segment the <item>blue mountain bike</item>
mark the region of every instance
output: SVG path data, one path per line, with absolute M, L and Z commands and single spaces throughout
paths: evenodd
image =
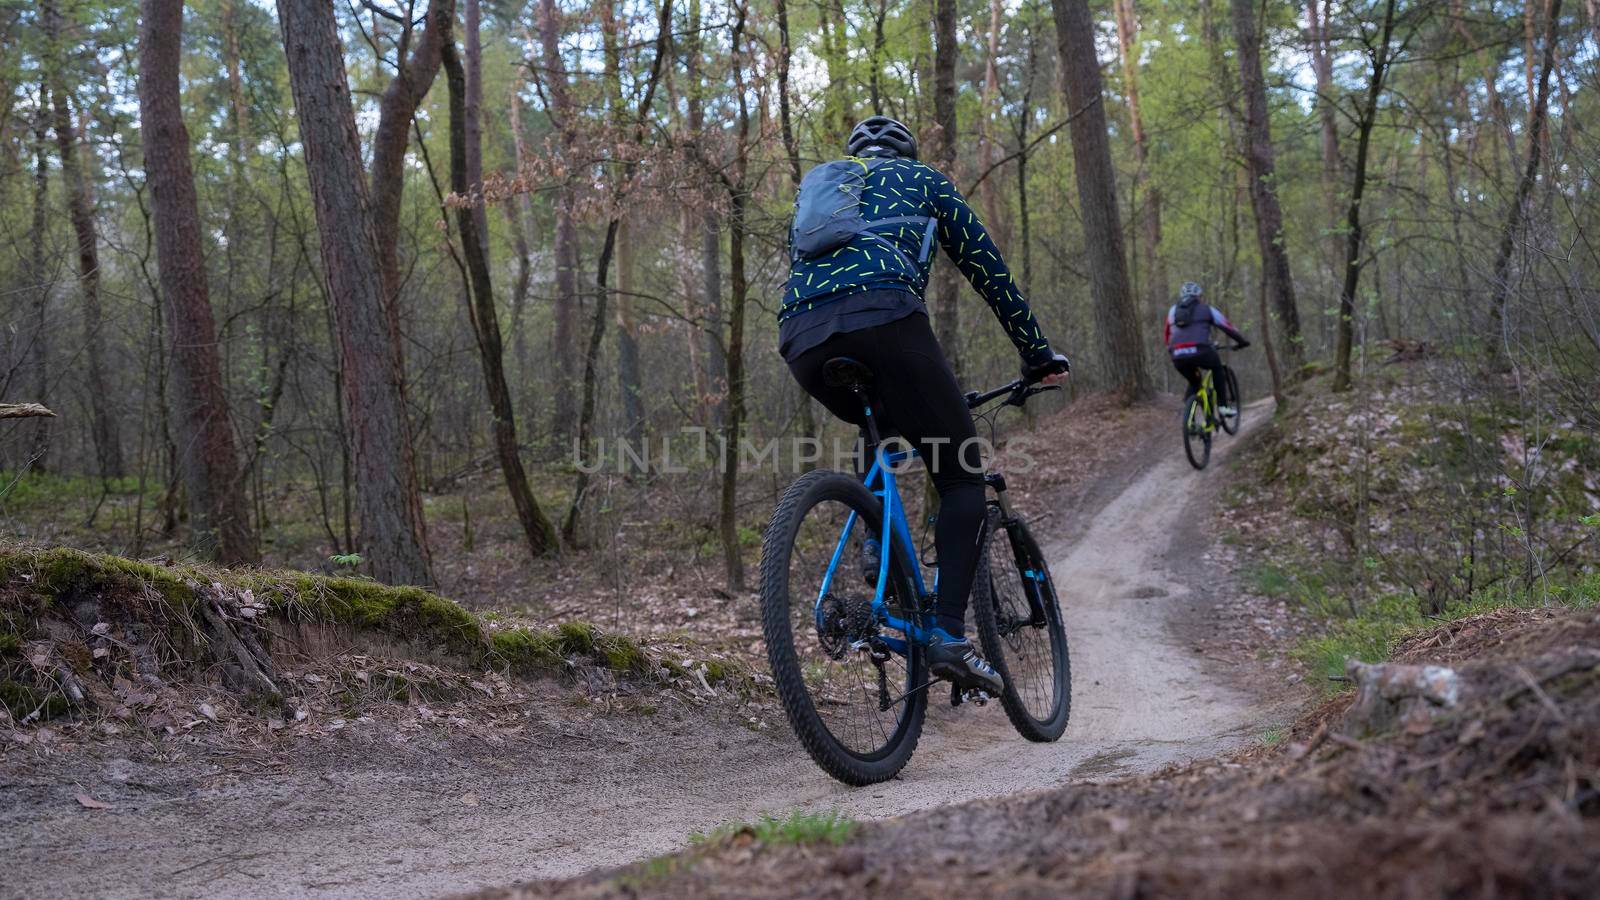
M 846 784 L 865 785 L 891 779 L 906 765 L 920 737 L 932 684 L 925 658 L 936 598 L 925 581 L 896 481 L 895 468 L 916 452 L 885 448 L 873 414 L 872 373 L 858 361 L 838 357 L 825 364 L 824 377 L 830 385 L 854 390 L 866 409 L 865 456 L 873 461 L 865 478 L 827 469 L 808 472 L 787 487 L 765 532 L 761 568 L 763 628 L 770 663 L 784 711 L 801 742 L 822 769 Z M 1064 732 L 1070 713 L 1070 669 L 1066 634 L 1049 569 L 1035 539 L 1007 500 L 1005 477 L 992 471 L 984 476 L 990 495 L 969 609 L 984 655 L 1005 681 L 1000 703 L 1018 732 L 1032 741 L 1053 742 Z M 965 395 L 974 415 L 988 415 L 1054 388 L 1018 381 L 990 391 Z M 988 699 L 980 692 L 964 692 L 951 685 L 951 703 Z

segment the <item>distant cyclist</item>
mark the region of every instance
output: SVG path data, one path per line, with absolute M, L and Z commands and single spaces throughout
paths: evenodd
M 1222 363 L 1212 338 L 1212 328 L 1219 329 L 1232 339 L 1239 350 L 1251 344 L 1227 319 L 1221 311 L 1203 301 L 1203 289 L 1200 284 L 1190 281 L 1182 285 L 1178 302 L 1169 309 L 1164 328 L 1164 341 L 1170 353 L 1174 367 L 1188 382 L 1187 398 L 1193 396 L 1200 388 L 1203 370 L 1211 370 L 1219 392 L 1218 401 L 1222 415 L 1231 415 L 1236 398 L 1221 395 L 1227 381 L 1219 376 Z
M 816 166 L 801 184 L 791 236 L 791 266 L 779 315 L 779 350 L 799 384 L 840 419 L 862 426 L 862 404 L 850 391 L 825 385 L 822 367 L 832 357 L 851 357 L 873 370 L 882 426 L 893 428 L 919 450 L 941 499 L 935 537 L 939 568 L 936 627 L 928 655 L 931 672 L 967 688 L 982 688 L 997 696 L 1004 687 L 1000 677 L 964 637 L 965 611 L 980 552 L 979 541 L 985 514 L 985 491 L 974 425 L 955 375 L 932 331 L 923 298 L 931 266 L 934 238 L 990 307 L 1022 357 L 1023 375 L 1050 383 L 1065 377 L 1067 359 L 1053 352 L 989 234 L 952 182 L 942 173 L 918 161 L 917 141 L 905 125 L 889 117 L 871 116 L 854 127 L 845 146 L 849 158 Z

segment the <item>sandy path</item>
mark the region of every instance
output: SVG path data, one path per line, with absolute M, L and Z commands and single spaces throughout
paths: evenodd
M 424 896 L 538 878 L 569 875 L 677 849 L 692 831 L 795 809 L 838 810 L 860 819 L 896 816 L 944 804 L 1041 788 L 1066 780 L 1150 770 L 1172 761 L 1214 754 L 1258 735 L 1263 717 L 1253 698 L 1211 676 L 1172 624 L 1209 598 L 1193 591 L 1195 540 L 1173 540 L 1186 513 L 1213 500 L 1174 444 L 1150 448 L 1151 463 L 1101 509 L 1076 543 L 1045 546 L 1066 610 L 1075 679 L 1072 721 L 1062 742 L 1030 744 L 1014 734 L 997 704 L 953 710 L 936 701 L 923 742 L 899 780 L 865 789 L 848 789 L 820 773 L 781 726 L 764 733 L 682 717 L 611 734 L 555 734 L 532 746 L 432 756 L 379 751 L 359 765 L 332 765 L 246 779 L 212 788 L 174 787 L 106 811 L 79 810 L 70 798 L 81 789 L 102 796 L 131 784 L 160 782 L 158 770 L 118 760 L 79 785 L 32 786 L 0 802 L 0 857 L 9 860 L 0 896 Z M 1208 476 L 1229 456 L 1238 439 L 1222 438 Z M 1247 429 L 1269 414 L 1259 405 L 1246 416 Z

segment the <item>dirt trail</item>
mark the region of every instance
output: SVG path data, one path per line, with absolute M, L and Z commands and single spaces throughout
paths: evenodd
M 1072 722 L 1062 742 L 1030 744 L 1015 736 L 997 703 L 982 709 L 934 704 L 922 743 L 900 780 L 866 789 L 846 789 L 814 767 L 782 725 L 764 732 L 663 713 L 641 730 L 638 720 L 580 731 L 556 724 L 535 743 L 459 748 L 448 755 L 379 741 L 362 754 L 240 779 L 111 760 L 76 784 L 0 783 L 0 855 L 12 862 L 0 895 L 328 896 L 423 896 L 577 873 L 678 849 L 692 832 L 769 813 L 838 810 L 858 818 L 892 817 L 954 802 L 1038 789 L 1068 780 L 1150 770 L 1170 762 L 1218 753 L 1258 735 L 1265 715 L 1255 698 L 1208 671 L 1177 624 L 1214 601 L 1189 586 L 1215 583 L 1195 557 L 1205 544 L 1179 536 L 1213 501 L 1174 443 L 1146 448 L 1147 465 L 1097 513 L 1076 542 L 1046 546 L 1066 608 L 1075 679 Z M 86 811 L 71 800 L 85 790 L 97 796 L 135 794 L 109 810 Z M 1219 440 L 1213 474 L 1240 439 Z M 1270 413 L 1259 404 L 1245 416 L 1248 429 Z

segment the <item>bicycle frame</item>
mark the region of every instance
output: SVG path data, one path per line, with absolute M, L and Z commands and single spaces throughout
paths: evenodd
M 1204 433 L 1209 434 L 1215 431 L 1216 407 L 1216 392 L 1214 375 L 1212 369 L 1204 369 L 1202 375 L 1202 379 L 1200 389 L 1197 395 L 1200 400 L 1201 408 L 1204 415 Z
M 874 461 L 864 481 L 868 489 L 883 502 L 882 522 L 878 523 L 879 550 L 879 566 L 872 606 L 875 617 L 886 627 L 901 632 L 917 643 L 928 643 L 932 636 L 920 623 L 906 620 L 889 612 L 886 596 L 891 555 L 898 547 L 910 561 L 911 575 L 917 596 L 912 599 L 918 608 L 930 593 L 917 559 L 909 525 L 899 493 L 894 467 L 917 455 L 914 449 L 890 452 L 874 445 Z M 814 605 L 814 613 L 820 628 L 823 599 L 829 592 L 858 520 L 858 514 L 853 510 L 847 518 L 832 554 Z M 900 639 L 884 636 L 884 641 L 892 651 L 904 656 L 908 649 Z M 937 585 L 937 571 L 933 576 Z
M 882 520 L 878 523 L 879 557 L 875 592 L 871 605 L 875 619 L 883 626 L 899 632 L 917 644 L 929 644 L 933 638 L 931 631 L 918 621 L 910 621 L 890 613 L 886 599 L 891 555 L 898 552 L 906 560 L 916 596 L 910 599 L 914 616 L 919 616 L 931 594 L 926 583 L 898 489 L 895 466 L 917 455 L 915 448 L 887 452 L 882 446 L 872 406 L 862 391 L 867 447 L 873 452 L 873 462 L 865 477 L 865 485 L 882 503 Z M 823 601 L 830 591 L 858 519 L 858 514 L 851 510 L 836 542 L 814 604 L 813 614 L 819 631 L 823 626 Z M 1021 406 L 1028 396 L 1057 388 L 1037 386 L 1021 380 L 983 393 L 971 392 L 964 396 L 970 410 L 1009 394 L 1008 405 Z M 1001 511 L 1008 517 L 1012 514 L 1006 502 L 1003 478 L 992 474 L 984 480 L 996 490 Z M 893 652 L 903 656 L 908 655 L 909 647 L 905 639 L 880 635 L 880 639 Z M 1036 584 L 1028 593 L 1035 619 L 1043 617 Z M 932 578 L 937 591 L 938 571 L 935 567 Z

